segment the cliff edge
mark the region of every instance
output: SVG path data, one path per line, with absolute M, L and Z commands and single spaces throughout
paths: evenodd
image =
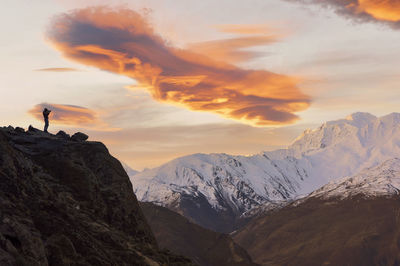
M 26 132 L 22 128 L 4 127 L 0 129 L 0 265 L 192 265 L 188 259 L 160 250 L 139 206 L 128 177 L 119 161 L 110 155 L 106 147 L 100 142 L 85 141 L 87 137 L 79 134 L 70 138 L 66 133 L 51 135 L 31 127 Z

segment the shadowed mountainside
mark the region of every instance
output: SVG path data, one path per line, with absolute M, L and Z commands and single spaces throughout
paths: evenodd
M 250 257 L 245 250 L 236 244 L 229 235 L 215 232 L 201 227 L 191 222 L 186 218 L 166 208 L 149 203 L 141 202 L 140 205 L 155 235 L 160 247 L 169 249 L 175 253 L 189 257 L 196 263 L 203 266 L 211 266 L 215 265 L 222 266 L 254 266 L 258 264 L 252 262 Z
M 158 249 L 155 239 L 144 217 L 134 194 L 128 177 L 119 161 L 110 155 L 103 143 L 83 141 L 88 137 L 83 134 L 71 138 L 63 132 L 56 136 L 31 128 L 26 132 L 20 128 L 0 128 L 0 265 L 146 265 L 192 265 L 189 259 Z
M 387 197 L 367 197 L 359 196 L 342 200 L 334 199 L 325 200 L 318 198 L 311 198 L 297 205 L 293 204 L 259 218 L 252 221 L 234 235 L 234 240 L 247 250 L 255 262 L 265 265 L 394 265 L 400 265 L 400 197 L 398 195 Z

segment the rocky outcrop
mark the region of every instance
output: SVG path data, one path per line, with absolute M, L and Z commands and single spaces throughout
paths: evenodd
M 134 194 L 128 177 L 119 161 L 112 157 L 105 146 L 100 142 L 72 141 L 63 134 L 56 136 L 31 128 L 26 132 L 9 127 L 0 129 L 0 265 L 192 265 L 188 259 L 159 249 L 150 228 L 146 222 Z
M 256 266 L 257 264 L 253 263 L 250 257 L 244 249 L 235 243 L 228 234 L 218 233 L 204 228 L 191 222 L 183 216 L 166 208 L 149 203 L 141 202 L 140 205 L 155 235 L 160 247 L 169 249 L 175 253 L 183 255 L 192 259 L 196 263 L 202 266 Z
M 71 138 L 71 140 L 76 141 L 86 141 L 88 138 L 89 137 L 85 134 L 81 132 L 78 132 L 74 134 Z
M 62 131 L 60 131 L 55 135 L 57 136 L 64 139 L 68 140 L 70 139 L 70 135 L 65 132 L 61 130 Z

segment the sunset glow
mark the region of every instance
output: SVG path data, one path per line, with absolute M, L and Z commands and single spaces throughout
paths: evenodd
M 359 0 L 359 4 L 358 9 L 362 11 L 372 15 L 375 18 L 379 20 L 393 21 L 394 22 L 400 21 L 400 1 L 396 0 Z
M 194 153 L 256 154 L 266 150 L 285 148 L 307 128 L 313 128 L 326 121 L 335 120 L 355 112 L 369 112 L 377 116 L 400 111 L 399 77 L 400 5 L 399 0 L 268 0 L 230 1 L 144 0 L 94 0 L 88 1 L 42 0 L 34 3 L 27 0 L 5 1 L 0 10 L 0 24 L 3 34 L 1 41 L 0 116 L 4 126 L 36 127 L 43 130 L 44 122 L 42 112 L 44 107 L 51 109 L 49 133 L 56 134 L 60 129 L 71 135 L 78 131 L 88 134 L 90 139 L 104 142 L 113 155 L 137 170 L 157 166 L 177 157 Z
M 337 14 L 343 15 L 346 17 L 355 19 L 358 21 L 364 21 L 387 22 L 394 27 L 398 27 L 397 22 L 400 22 L 400 1 L 396 0 L 329 0 L 325 1 L 313 0 L 285 0 L 291 2 L 298 2 L 302 4 L 306 4 L 311 5 L 316 4 L 321 6 L 334 8 L 337 12 Z

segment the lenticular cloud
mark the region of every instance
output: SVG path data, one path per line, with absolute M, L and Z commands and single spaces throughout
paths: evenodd
M 162 37 L 158 35 L 142 15 L 132 10 L 126 9 L 112 9 L 104 7 L 91 7 L 60 15 L 54 18 L 47 33 L 48 40 L 66 57 L 75 61 L 104 70 L 134 78 L 142 88 L 148 89 L 153 98 L 159 101 L 180 106 L 192 110 L 216 113 L 224 117 L 241 121 L 252 125 L 261 126 L 293 123 L 299 118 L 295 113 L 306 109 L 310 103 L 310 98 L 299 90 L 296 78 L 278 74 L 263 70 L 246 70 L 224 62 L 218 61 L 201 54 L 188 50 L 178 49 L 166 44 Z

